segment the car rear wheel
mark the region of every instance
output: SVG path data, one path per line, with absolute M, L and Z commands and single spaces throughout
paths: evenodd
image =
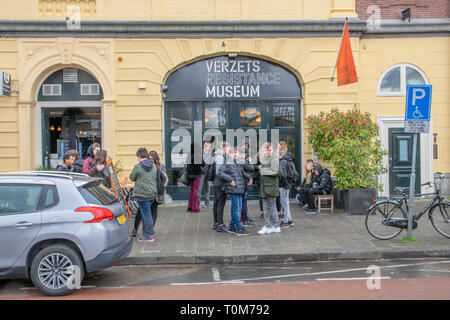
M 43 293 L 50 296 L 58 296 L 67 295 L 80 286 L 84 276 L 83 262 L 78 253 L 70 247 L 62 244 L 58 244 L 47 247 L 38 252 L 32 261 L 31 268 L 31 279 L 34 285 Z

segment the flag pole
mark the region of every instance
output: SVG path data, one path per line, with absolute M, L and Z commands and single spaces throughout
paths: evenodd
M 343 38 L 343 37 L 345 30 L 345 26 L 347 25 L 348 21 L 348 17 L 346 17 L 344 27 L 341 35 L 341 39 L 338 51 L 338 53 L 335 64 L 332 76 L 330 80 L 333 82 L 338 60 L 341 49 Z

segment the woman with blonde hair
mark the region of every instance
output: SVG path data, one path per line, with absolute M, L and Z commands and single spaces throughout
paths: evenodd
M 296 189 L 297 193 L 297 197 L 296 197 L 299 202 L 300 205 L 304 207 L 307 205 L 307 195 L 313 184 L 313 174 L 314 164 L 313 160 L 309 159 L 308 159 L 305 164 L 305 177 L 302 182 L 300 186 Z

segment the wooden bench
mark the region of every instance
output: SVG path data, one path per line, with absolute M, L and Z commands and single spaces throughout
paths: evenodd
M 315 199 L 316 203 L 316 207 L 319 214 L 323 209 L 330 210 L 331 215 L 334 211 L 334 197 L 331 193 L 330 195 L 317 195 Z M 328 207 L 323 207 L 323 201 L 330 201 L 330 206 Z

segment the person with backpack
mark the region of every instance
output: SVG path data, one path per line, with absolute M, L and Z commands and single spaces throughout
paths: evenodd
M 158 215 L 158 205 L 164 203 L 164 198 L 165 190 L 167 186 L 168 182 L 168 177 L 165 168 L 164 164 L 160 164 L 160 159 L 158 153 L 153 150 L 149 152 L 149 158 L 157 168 L 157 196 L 156 200 L 152 203 L 151 208 L 151 213 L 153 221 L 153 227 L 155 227 Z M 134 227 L 131 236 L 136 238 L 139 227 L 141 220 L 141 214 L 139 208 L 135 218 Z
M 130 175 L 130 180 L 136 182 L 133 191 L 133 196 L 137 201 L 143 224 L 142 232 L 144 236 L 136 241 L 140 242 L 153 242 L 155 239 L 155 235 L 151 207 L 156 200 L 158 194 L 157 185 L 157 179 L 158 171 L 156 166 L 149 158 L 148 150 L 144 147 L 142 147 L 137 150 L 136 155 L 138 159 L 139 163 L 135 165 Z
M 306 214 L 316 214 L 317 212 L 315 205 L 315 195 L 326 195 L 331 193 L 332 189 L 332 183 L 331 174 L 329 170 L 322 167 L 319 163 L 314 167 L 315 177 L 314 175 L 315 180 L 314 180 L 312 188 L 308 191 L 308 195 L 307 199 L 308 209 L 304 210 Z
M 228 156 L 225 164 L 221 166 L 218 172 L 219 177 L 224 183 L 223 188 L 226 194 L 230 196 L 231 200 L 231 219 L 229 227 L 229 232 L 239 235 L 247 235 L 250 233 L 244 228 L 243 228 L 240 222 L 240 215 L 242 207 L 242 195 L 245 191 L 245 187 L 247 184 L 252 185 L 252 178 L 244 169 L 244 165 L 238 163 L 240 157 L 238 148 L 235 148 L 233 154 Z
M 208 179 L 213 181 L 214 192 L 213 215 L 214 219 L 213 230 L 220 232 L 229 232 L 228 228 L 224 224 L 223 217 L 224 211 L 224 207 L 226 203 L 227 197 L 226 191 L 222 189 L 223 183 L 218 174 L 219 170 L 225 163 L 226 157 L 230 152 L 231 146 L 226 142 L 222 142 L 222 145 L 216 147 L 214 154 L 214 161 L 211 165 L 208 175 Z
M 289 194 L 291 189 L 291 185 L 297 182 L 298 178 L 298 172 L 297 172 L 292 154 L 288 150 L 287 144 L 284 140 L 279 143 L 279 150 L 280 164 L 282 171 L 282 175 L 279 179 L 280 202 L 283 208 L 284 214 L 283 222 L 280 224 L 280 228 L 286 228 L 290 227 L 294 225 L 290 211 L 289 200 Z

